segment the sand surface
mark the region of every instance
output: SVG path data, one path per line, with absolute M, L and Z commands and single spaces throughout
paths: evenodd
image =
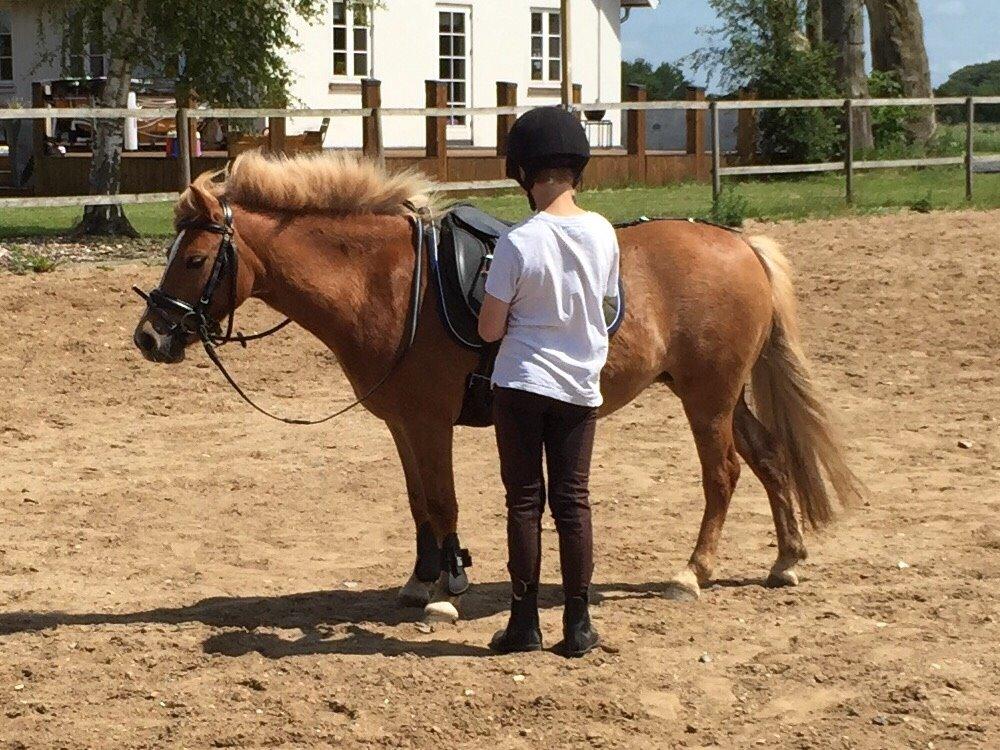
M 867 502 L 821 538 L 813 538 L 798 589 L 770 590 L 761 585 L 775 553 L 771 516 L 760 484 L 745 470 L 732 505 L 715 582 L 697 603 L 670 602 L 662 591 L 691 552 L 702 506 L 697 462 L 679 403 L 663 388 L 653 388 L 600 427 L 593 480 L 598 551 L 594 616 L 611 649 L 571 662 L 550 653 L 493 658 L 484 646 L 505 618 L 504 518 L 491 432 L 463 429 L 456 440 L 461 533 L 476 558 L 462 622 L 423 633 L 414 623 L 420 611 L 397 609 L 393 597 L 412 567 L 412 528 L 394 447 L 382 424 L 360 410 L 321 428 L 286 427 L 259 417 L 236 399 L 199 351 L 174 368 L 147 364 L 129 342 L 141 306 L 127 287 L 154 284 L 160 270 L 152 265 L 75 265 L 35 277 L 0 274 L 0 376 L 0 748 L 409 747 L 477 748 L 582 747 L 956 748 L 1000 746 L 1000 353 L 1000 212 L 972 212 L 756 225 L 783 242 L 797 268 L 804 333 L 820 381 L 845 427 L 852 463 L 872 490 Z M 330 356 L 306 333 L 296 331 L 226 356 L 241 381 L 285 412 L 312 415 L 349 400 L 346 382 Z M 549 644 L 558 640 L 560 616 L 554 532 L 546 522 L 542 623 Z M 259 305 L 240 319 L 249 328 L 276 318 Z

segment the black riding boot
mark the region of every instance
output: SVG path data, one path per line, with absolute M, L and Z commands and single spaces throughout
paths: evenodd
M 537 600 L 538 589 L 536 585 L 528 586 L 519 599 L 515 594 L 512 598 L 510 616 L 506 629 L 497 632 L 492 639 L 489 646 L 492 651 L 501 654 L 537 651 L 542 650 L 542 637 L 540 629 Z
M 600 636 L 592 626 L 589 615 L 589 603 L 587 595 L 566 598 L 563 615 L 563 626 L 564 638 L 557 648 L 565 657 L 581 657 L 590 651 L 600 643 Z

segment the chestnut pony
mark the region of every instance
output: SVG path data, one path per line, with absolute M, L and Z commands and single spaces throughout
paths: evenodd
M 238 158 L 228 174 L 203 174 L 181 196 L 174 211 L 178 227 L 187 226 L 173 246 L 159 289 L 176 300 L 196 305 L 220 250 L 219 226 L 231 220 L 238 264 L 234 283 L 223 277 L 206 310 L 216 322 L 253 296 L 313 333 L 334 352 L 356 395 L 365 396 L 391 369 L 391 374 L 363 404 L 387 425 L 399 453 L 418 541 L 415 571 L 400 592 L 401 603 L 424 606 L 429 619 L 456 619 L 459 611 L 439 545 L 456 536 L 458 517 L 452 462 L 453 425 L 460 411 L 466 377 L 477 365 L 477 355 L 458 346 L 441 325 L 436 294 L 422 280 L 422 302 L 413 346 L 396 362 L 408 320 L 415 255 L 413 217 L 415 206 L 434 213 L 432 187 L 415 173 L 389 175 L 376 165 L 343 153 L 271 159 L 253 151 Z M 776 529 L 778 554 L 767 581 L 773 585 L 796 585 L 796 566 L 807 557 L 800 526 L 820 529 L 833 519 L 837 503 L 850 504 L 860 496 L 861 486 L 847 465 L 800 345 L 789 265 L 776 244 L 709 225 L 665 219 L 619 229 L 621 267 L 629 305 L 602 374 L 603 416 L 621 408 L 653 383 L 663 383 L 680 398 L 691 427 L 702 468 L 705 509 L 695 549 L 686 567 L 671 579 L 673 595 L 695 598 L 712 576 L 719 540 L 743 458 L 766 489 Z M 197 336 L 170 323 L 151 305 L 138 323 L 133 340 L 148 360 L 177 363 Z M 752 386 L 754 412 L 747 406 L 744 389 Z

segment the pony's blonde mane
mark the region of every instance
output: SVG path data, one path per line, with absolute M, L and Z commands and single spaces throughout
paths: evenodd
M 175 207 L 175 223 L 199 219 L 205 211 L 195 192 L 205 192 L 217 198 L 222 197 L 249 210 L 269 210 L 296 213 L 327 212 L 342 215 L 376 214 L 381 215 L 407 215 L 417 208 L 436 213 L 439 207 L 432 183 L 415 169 L 391 174 L 374 161 L 348 153 L 335 151 L 274 157 L 257 150 L 242 153 L 229 169 L 202 173 L 181 196 Z

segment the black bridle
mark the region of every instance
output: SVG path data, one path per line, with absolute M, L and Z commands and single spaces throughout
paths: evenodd
M 322 418 L 310 420 L 283 417 L 267 411 L 252 400 L 236 382 L 220 360 L 216 347 L 236 341 L 245 348 L 247 342 L 261 339 L 283 329 L 293 321 L 289 318 L 263 332 L 247 335 L 233 331 L 237 297 L 238 255 L 234 242 L 234 226 L 232 209 L 224 199 L 220 199 L 223 217 L 222 224 L 205 220 L 190 221 L 178 226 L 179 232 L 172 247 L 178 247 L 185 230 L 191 229 L 219 234 L 221 238 L 211 270 L 197 302 L 193 305 L 165 292 L 158 287 L 147 293 L 135 286 L 131 287 L 147 303 L 147 310 L 169 325 L 167 336 L 197 336 L 209 358 L 241 398 L 261 414 L 288 424 L 313 425 L 327 422 L 365 402 L 387 381 L 412 345 L 415 338 L 422 298 L 424 235 L 422 219 L 414 217 L 415 258 L 409 310 L 403 339 L 388 370 L 365 394 L 347 406 Z M 220 321 L 211 316 L 209 309 L 220 284 L 226 276 L 230 281 L 228 310 L 225 314 L 225 333 Z

